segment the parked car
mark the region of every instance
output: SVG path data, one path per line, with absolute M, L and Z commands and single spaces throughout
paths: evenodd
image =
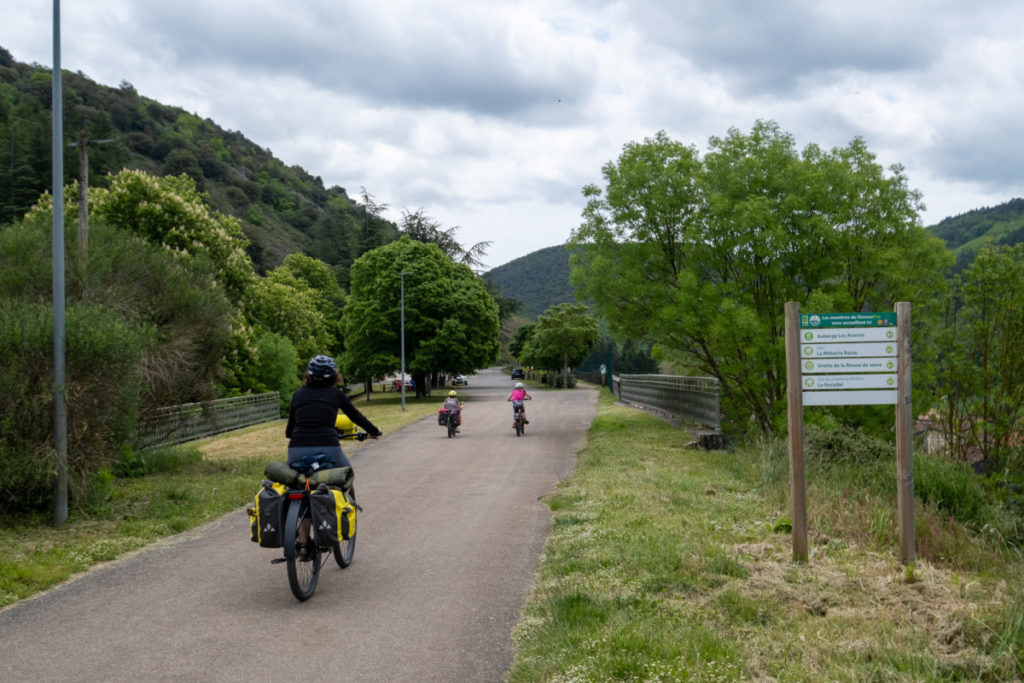
M 525 371 L 521 368 L 517 368 L 512 371 L 511 376 L 512 379 L 525 379 Z
M 459 374 L 453 377 L 450 383 L 454 386 L 468 386 L 468 378 L 464 375 Z

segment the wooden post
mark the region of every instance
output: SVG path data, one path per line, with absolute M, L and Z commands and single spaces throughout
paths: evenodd
M 808 562 L 806 497 L 803 446 L 803 414 L 800 346 L 799 303 L 788 301 L 785 305 L 785 341 L 789 439 L 791 501 L 793 556 L 795 562 Z
M 897 316 L 898 352 L 898 368 L 897 383 L 898 391 L 896 409 L 896 435 L 898 478 L 898 508 L 901 563 L 907 565 L 915 560 L 914 495 L 914 483 L 912 441 L 913 422 L 910 341 L 911 319 L 911 304 L 907 302 L 898 302 L 895 307 Z

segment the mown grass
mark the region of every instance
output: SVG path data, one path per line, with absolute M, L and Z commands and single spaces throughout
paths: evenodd
M 788 522 L 788 452 L 785 442 L 765 440 L 722 453 L 692 450 L 685 432 L 643 412 L 615 405 L 605 392 L 574 473 L 548 500 L 555 517 L 537 582 L 514 634 L 518 650 L 509 681 L 922 680 L 1017 680 L 1024 675 L 1024 571 L 1019 554 L 996 534 L 974 533 L 951 517 L 947 506 L 917 504 L 919 560 L 909 569 L 899 564 L 895 520 L 895 460 L 881 461 L 843 446 L 840 458 L 819 443 L 808 460 L 808 501 L 812 549 L 808 564 L 793 564 Z
M 115 559 L 171 535 L 186 531 L 215 519 L 250 502 L 259 485 L 266 461 L 285 459 L 284 420 L 260 425 L 179 447 L 133 456 L 131 471 L 148 475 L 116 477 L 108 472 L 98 474 L 87 500 L 75 501 L 66 524 L 54 529 L 49 518 L 29 517 L 0 520 L 0 608 L 36 594 L 98 564 Z M 400 394 L 374 394 L 370 402 L 359 401 L 358 408 L 386 433 L 436 411 L 441 398 L 416 399 L 406 396 L 406 411 L 401 411 Z M 343 445 L 350 455 L 361 446 L 357 441 Z

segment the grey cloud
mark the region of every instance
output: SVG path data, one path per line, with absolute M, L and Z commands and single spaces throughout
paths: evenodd
M 296 6 L 296 14 L 247 12 L 246 4 L 210 3 L 146 5 L 137 15 L 139 41 L 160 41 L 182 68 L 222 66 L 300 79 L 313 87 L 345 94 L 356 94 L 378 106 L 463 110 L 495 117 L 532 116 L 554 107 L 561 100 L 584 100 L 593 85 L 583 66 L 567 61 L 531 68 L 510 55 L 508 36 L 471 25 L 416 26 L 414 20 L 396 27 L 384 21 L 372 25 L 349 4 Z
M 719 74 L 739 92 L 791 94 L 838 72 L 862 72 L 873 73 L 927 69 L 942 48 L 944 26 L 948 21 L 938 12 L 933 16 L 925 12 L 903 9 L 893 4 L 873 10 L 870 3 L 859 4 L 806 1 L 747 2 L 743 1 L 670 3 L 653 0 L 640 5 L 634 21 L 660 45 L 685 57 L 695 68 Z
M 956 181 L 976 183 L 987 192 L 1012 196 L 1024 196 L 1024 167 L 1021 163 L 1020 151 L 1024 137 L 1024 124 L 1013 112 L 975 122 L 969 126 L 948 129 L 937 137 L 924 156 L 925 161 L 935 174 Z

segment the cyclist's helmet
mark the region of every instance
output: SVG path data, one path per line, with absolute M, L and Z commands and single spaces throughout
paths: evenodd
M 522 382 L 518 382 L 515 384 L 515 388 L 518 389 L 522 389 L 524 388 L 524 384 Z
M 451 390 L 448 392 L 448 396 L 451 397 L 455 397 L 457 396 L 457 392 L 455 390 Z
M 337 366 L 333 358 L 325 355 L 319 355 L 310 360 L 307 367 L 308 374 L 314 377 L 322 379 L 328 379 L 334 376 L 337 371 Z

